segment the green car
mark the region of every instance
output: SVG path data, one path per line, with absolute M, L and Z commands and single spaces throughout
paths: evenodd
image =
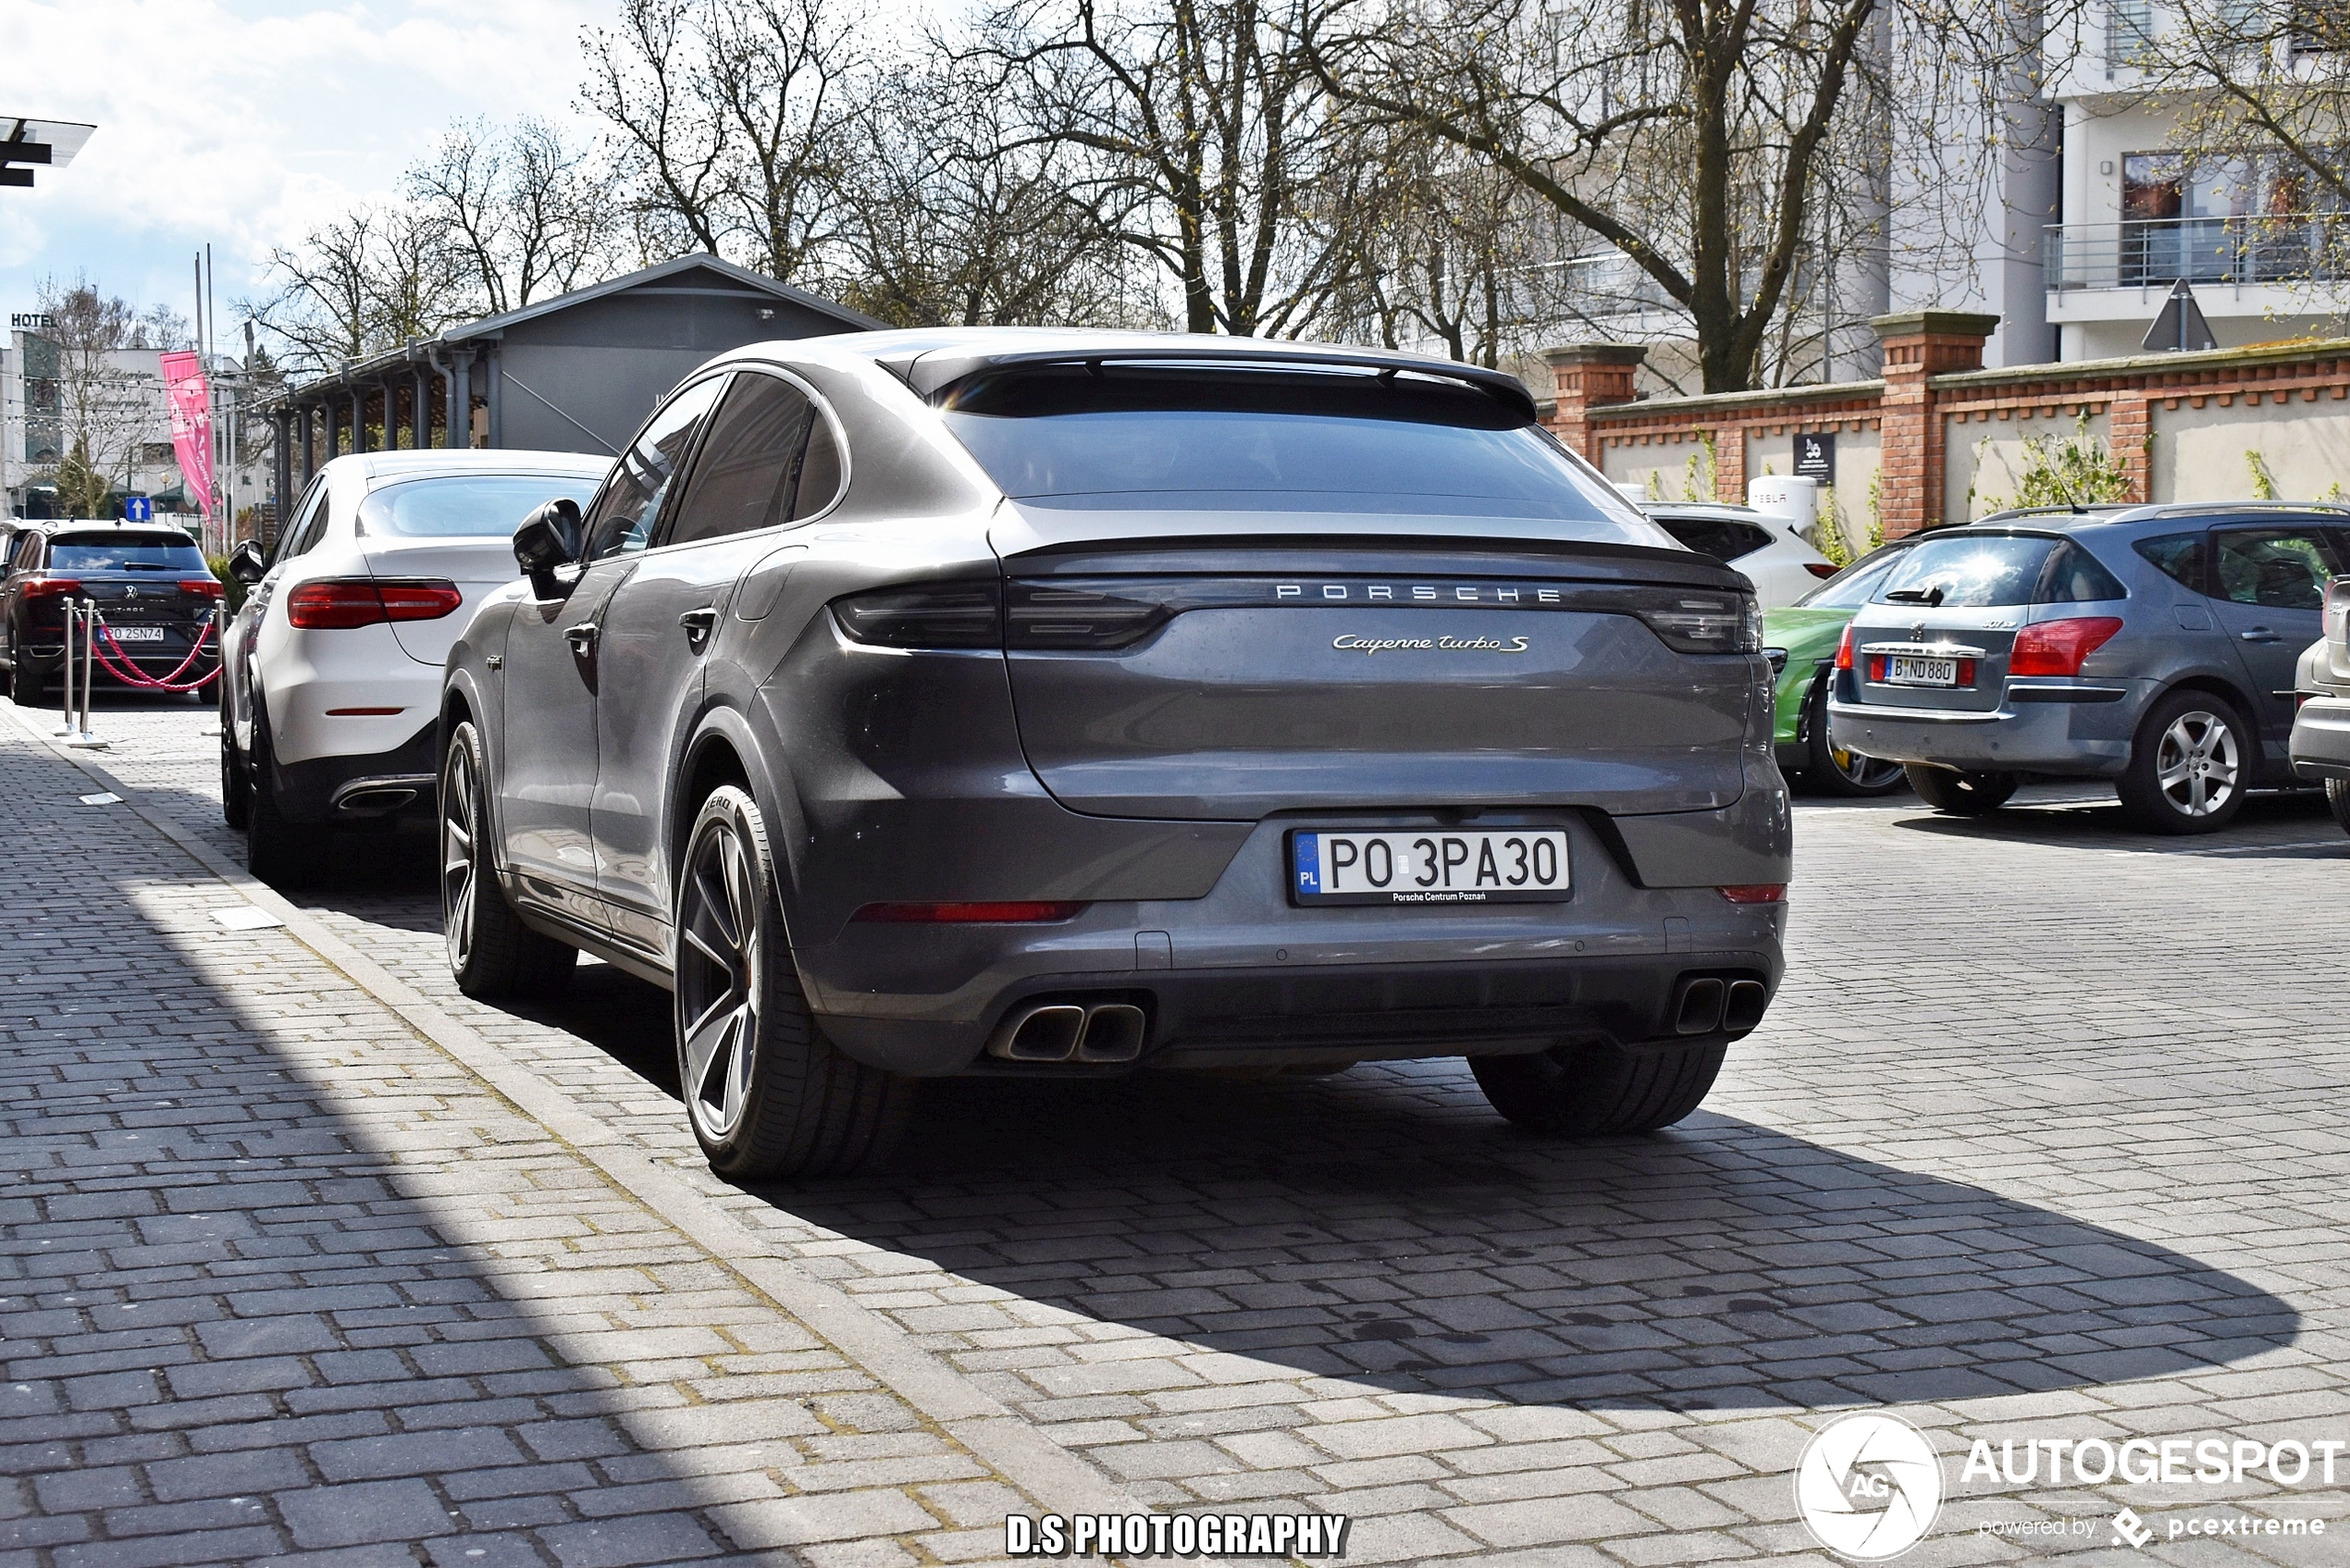
M 1888 567 L 1913 541 L 1902 540 L 1872 551 L 1788 606 L 1765 611 L 1763 619 L 1764 651 L 1775 670 L 1775 750 L 1782 772 L 1824 794 L 1849 796 L 1881 796 L 1903 787 L 1906 779 L 1901 765 L 1836 749 L 1830 745 L 1825 708 L 1829 674 L 1844 629 L 1883 580 Z

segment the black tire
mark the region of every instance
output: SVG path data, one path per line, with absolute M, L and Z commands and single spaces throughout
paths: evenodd
M 275 887 L 291 890 L 307 886 L 316 867 L 322 831 L 314 825 L 292 821 L 284 815 L 274 784 L 269 737 L 264 717 L 257 705 L 253 724 L 254 747 L 249 773 L 251 791 L 247 826 L 247 867 L 253 876 Z
M 2324 792 L 2327 804 L 2335 821 L 2346 833 L 2350 833 L 2350 780 L 2329 778 L 2324 781 Z
M 1694 1113 L 1714 1082 L 1726 1051 L 1726 1036 L 1713 1035 L 1628 1049 L 1602 1042 L 1558 1047 L 1535 1055 L 1470 1058 L 1470 1068 L 1490 1104 L 1513 1124 L 1548 1136 L 1578 1138 L 1649 1133 L 1671 1125 Z
M 487 832 L 485 753 L 475 726 L 463 721 L 452 727 L 441 761 L 439 795 L 439 877 L 445 939 L 452 975 L 461 992 L 478 999 L 555 995 L 568 983 L 579 956 L 573 946 L 527 927 L 510 905 L 497 877 Z
M 1928 806 L 1942 813 L 1969 817 L 1985 815 L 2003 806 L 2018 788 L 2021 781 L 2015 773 L 1970 772 L 1911 763 L 1903 769 L 1909 784 Z
M 1831 744 L 1826 703 L 1828 682 L 1824 677 L 1815 682 L 1806 700 L 1804 722 L 1807 753 L 1804 781 L 1809 787 L 1825 795 L 1846 797 L 1872 797 L 1893 793 L 1906 785 L 1906 772 L 1900 764 L 1866 757 L 1848 750 L 1839 755 Z
M 243 758 L 236 747 L 225 703 L 220 710 L 220 780 L 222 818 L 231 829 L 245 830 L 250 824 L 253 797 L 252 781 Z
M 11 674 L 11 698 L 20 705 L 30 706 L 38 705 L 43 698 L 50 683 L 55 679 L 57 666 L 55 661 L 20 654 L 16 661 Z
M 784 927 L 768 838 L 756 802 L 739 786 L 722 785 L 699 808 L 678 862 L 675 1036 L 683 1093 L 695 1135 L 715 1173 L 736 1181 L 845 1173 L 886 1157 L 901 1135 L 912 1107 L 915 1083 L 843 1055 L 825 1039 L 808 1010 Z
M 2232 703 L 2203 690 L 2174 692 L 2155 704 L 2143 720 L 2133 742 L 2128 766 L 2115 785 L 2126 816 L 2141 830 L 2167 834 L 2194 834 L 2215 832 L 2228 825 L 2239 811 L 2257 764 L 2258 747 L 2251 726 Z

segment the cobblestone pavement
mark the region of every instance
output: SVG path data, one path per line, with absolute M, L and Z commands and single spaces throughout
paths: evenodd
M 2127 833 L 2105 796 L 2041 789 L 1987 823 L 1933 819 L 1911 801 L 1802 807 L 1789 983 L 1701 1113 L 1664 1136 L 1564 1147 L 1514 1134 L 1455 1063 L 1370 1065 L 1332 1079 L 932 1085 L 908 1159 L 873 1176 L 747 1193 L 708 1175 L 677 1108 L 662 994 L 598 965 L 559 1003 L 520 1013 L 473 1005 L 447 984 L 427 865 L 414 843 L 354 842 L 343 887 L 296 895 L 317 920 L 741 1230 L 757 1256 L 844 1290 L 872 1318 L 1140 1502 L 1169 1508 L 1317 1508 L 1354 1515 L 1349 1560 L 1649 1564 L 1821 1554 L 1796 1518 L 1790 1475 L 1806 1437 L 1835 1412 L 1887 1406 L 1930 1433 L 1948 1462 L 1949 1500 L 1917 1563 L 2000 1562 L 2058 1550 L 2127 1557 L 2104 1522 L 2126 1503 L 2156 1526 L 2201 1513 L 2334 1520 L 2331 1536 L 2156 1540 L 2146 1554 L 2204 1563 L 2350 1557 L 2350 1454 L 2334 1483 L 2031 1485 L 1960 1477 L 1974 1438 L 2350 1439 L 2344 1217 L 2350 1041 L 2331 983 L 2347 840 L 2307 797 L 2256 801 L 2233 832 L 2182 844 Z M 446 1531 L 445 1539 L 349 1561 L 634 1562 L 729 1549 L 837 1537 L 877 1564 L 988 1552 L 1016 1492 L 984 1460 L 581 1161 L 283 932 L 222 933 L 201 912 L 234 897 L 132 817 L 70 804 L 87 779 L 0 728 L 13 912 L 6 1255 L 28 1297 L 4 1303 L 15 1515 L 0 1539 L 39 1562 L 216 1560 Z M 126 708 L 100 714 L 112 776 L 218 853 L 241 851 L 217 817 L 208 713 Z M 54 959 L 67 916 L 107 959 L 67 972 Z M 1977 1526 L 2069 1518 L 2085 1531 L 2020 1538 Z

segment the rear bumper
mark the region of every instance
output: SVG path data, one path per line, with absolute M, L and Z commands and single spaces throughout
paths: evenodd
M 437 722 L 430 722 L 401 745 L 385 751 L 277 763 L 273 781 L 280 811 L 291 821 L 310 822 L 350 821 L 385 815 L 428 810 L 433 805 L 438 759 Z
M 1053 925 L 930 926 L 848 923 L 834 940 L 796 953 L 810 1004 L 831 1039 L 854 1056 L 903 1074 L 1259 1065 L 1526 1052 L 1581 1036 L 1631 1043 L 1673 1034 L 1672 1008 L 1685 979 L 1699 974 L 1757 980 L 1774 990 L 1781 974 L 1784 905 L 1731 905 L 1711 887 L 1645 888 L 1586 821 L 1567 819 L 1573 897 L 1560 904 L 1298 909 L 1288 905 L 1280 846 L 1290 820 L 1260 823 L 1205 898 L 1094 903 L 1073 920 Z M 1058 1000 L 1139 1005 L 1149 1019 L 1140 1060 L 1110 1068 L 1017 1066 L 983 1055 L 988 1041 L 1016 1006 Z M 1724 876 L 1722 881 L 1787 880 L 1783 858 L 1774 877 Z
M 2350 698 L 2320 696 L 2308 698 L 2298 710 L 2291 734 L 2289 752 L 2295 773 L 2313 780 L 2333 777 L 2350 779 Z
M 1830 735 L 1837 745 L 1874 759 L 1982 772 L 2028 772 L 2066 776 L 2113 777 L 2125 770 L 2135 726 L 2151 682 L 2129 681 L 2007 683 L 1998 708 L 1979 711 L 1910 709 L 1846 702 L 1833 690 L 1828 706 Z

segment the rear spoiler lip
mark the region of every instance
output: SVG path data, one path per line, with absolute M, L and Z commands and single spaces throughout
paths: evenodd
M 1367 535 L 1354 537 L 1321 535 L 1202 536 L 1058 542 L 1000 557 L 1007 577 L 1045 575 L 1091 576 L 1196 574 L 1492 578 L 1551 578 L 1753 592 L 1750 581 L 1734 568 L 1686 550 L 1595 541 L 1550 541 L 1461 536 Z
M 1302 368 L 1322 366 L 1424 375 L 1469 386 L 1490 395 L 1530 421 L 1539 417 L 1534 397 L 1514 375 L 1482 366 L 1394 352 L 1351 351 L 1342 348 L 1268 349 L 1253 343 L 1249 348 L 1214 349 L 1191 346 L 1132 345 L 1094 349 L 1067 347 L 1007 352 L 930 351 L 903 363 L 879 362 L 903 377 L 908 388 L 927 401 L 938 401 L 969 377 L 992 371 L 1039 365 L 1137 362 Z

